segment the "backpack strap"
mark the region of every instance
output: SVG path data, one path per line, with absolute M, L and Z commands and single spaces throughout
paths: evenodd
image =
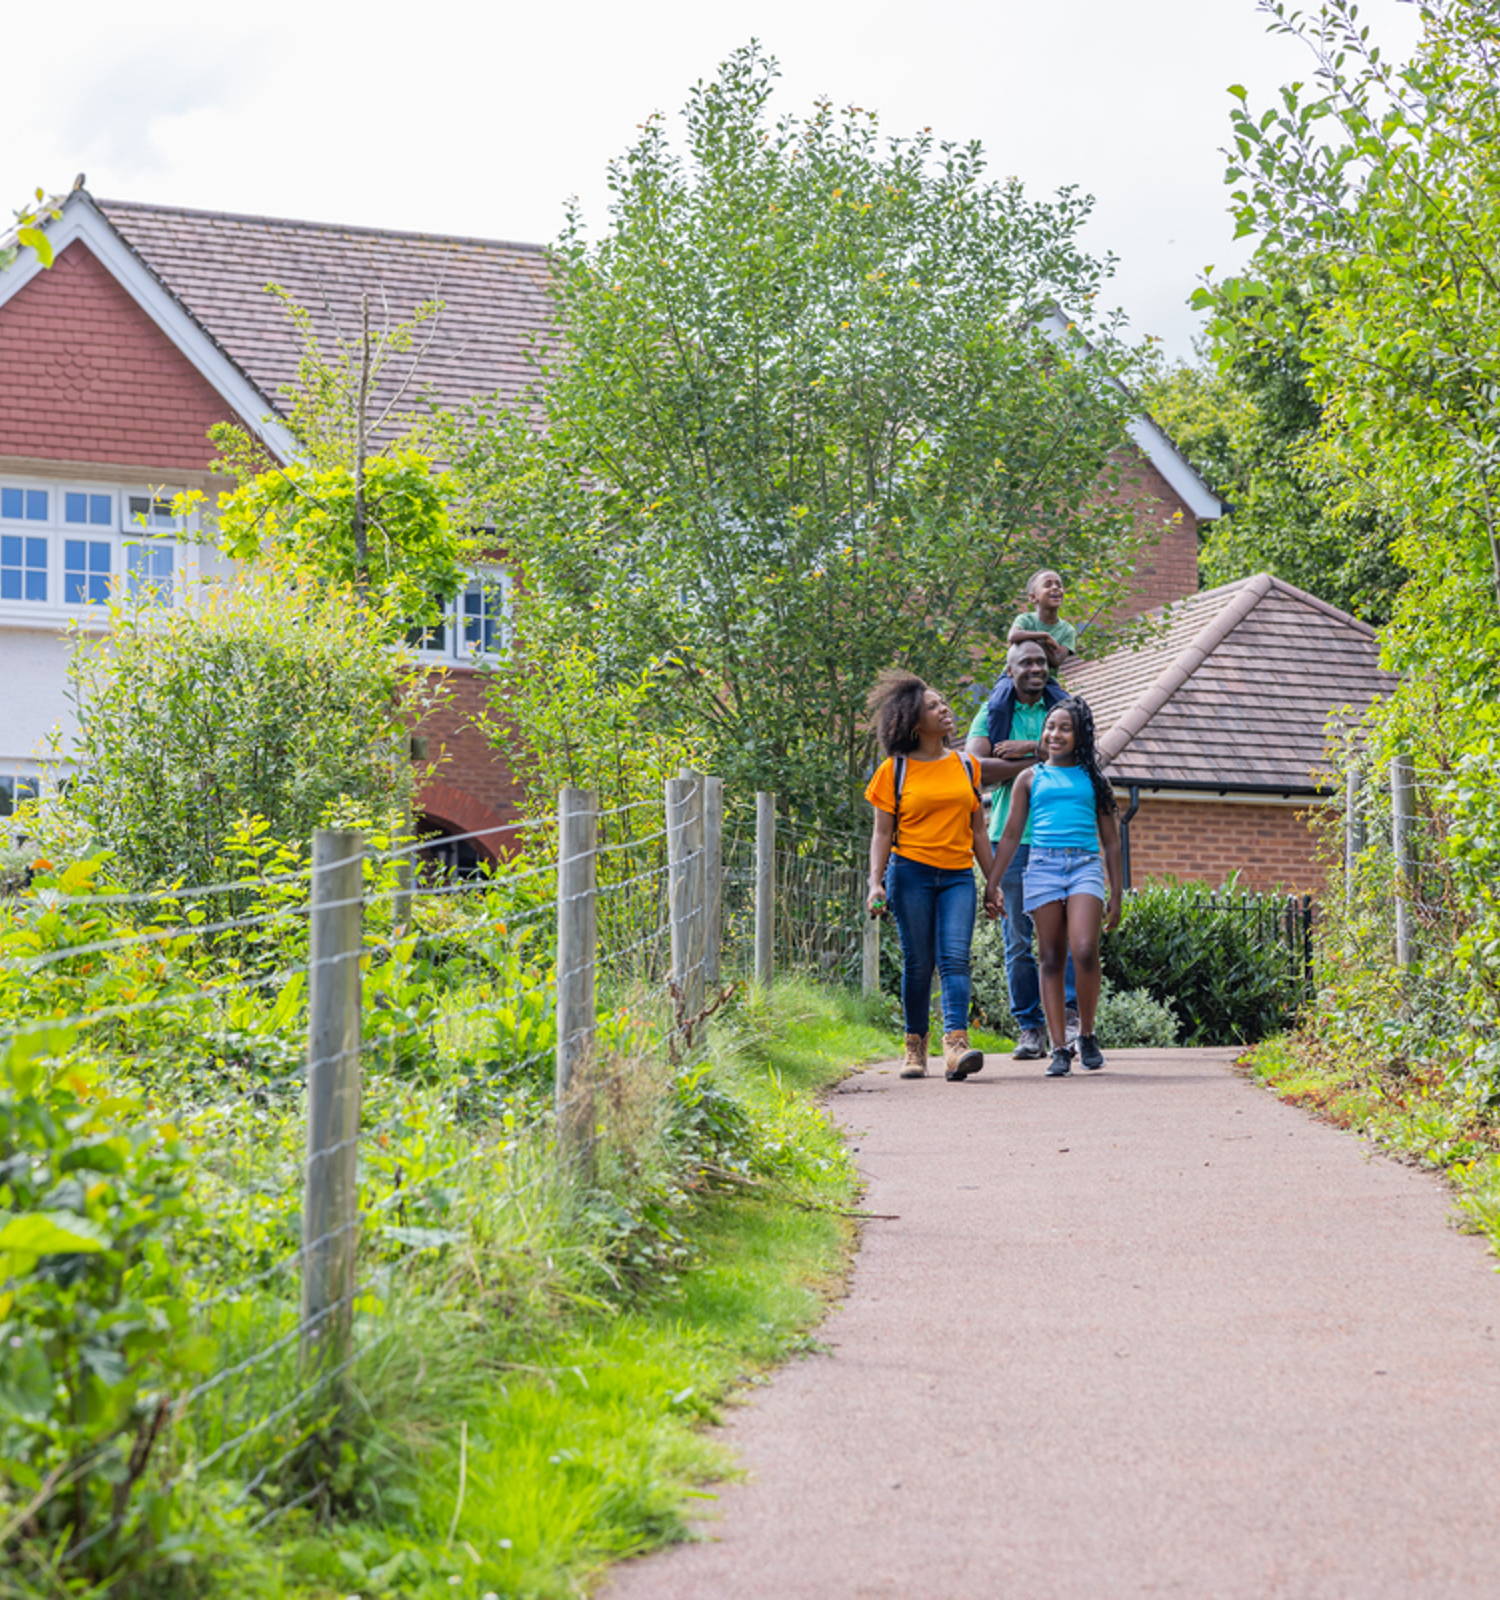
M 907 758 L 904 754 L 891 757 L 893 764 L 894 811 L 893 818 L 892 850 L 898 840 L 902 793 L 907 772 Z M 983 805 L 983 799 L 979 764 L 977 759 L 957 750 L 951 752 L 958 758 L 968 778 L 976 798 Z
M 893 813 L 893 828 L 891 846 L 893 850 L 899 835 L 901 801 L 907 769 L 907 757 L 903 754 L 892 756 L 893 768 L 894 808 Z

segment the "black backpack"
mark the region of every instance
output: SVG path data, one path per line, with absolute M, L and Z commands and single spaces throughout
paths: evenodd
M 893 850 L 899 837 L 901 799 L 907 770 L 907 755 L 900 754 L 893 756 L 894 811 L 893 819 L 892 846 Z M 983 803 L 978 760 L 956 750 L 952 752 L 964 765 L 976 798 Z

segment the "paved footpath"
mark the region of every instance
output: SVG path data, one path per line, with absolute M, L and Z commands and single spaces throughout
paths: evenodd
M 795 1362 L 732 1416 L 727 1432 L 748 1479 L 723 1488 L 702 1526 L 704 1541 L 625 1565 L 603 1587 L 606 1600 L 1101 1600 L 1138 1596 L 1368 1599 L 1500 1595 L 1500 1288 L 1485 1243 L 1453 1229 L 1444 1185 L 1289 1107 L 1231 1070 L 1232 1051 L 1116 1052 L 1106 1073 L 1054 1081 L 1005 1058 L 970 1083 L 900 1082 L 889 1065 L 851 1077 L 832 1100 L 868 1181 L 867 1208 L 899 1219 L 867 1222 L 849 1293 L 820 1331 L 832 1353 Z

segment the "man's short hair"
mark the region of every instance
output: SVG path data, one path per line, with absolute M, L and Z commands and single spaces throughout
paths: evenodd
M 1007 653 L 1007 671 L 1013 669 L 1017 660 L 1018 652 L 1025 650 L 1035 650 L 1045 658 L 1045 653 L 1041 645 L 1033 640 L 1025 640 L 1010 644 Z

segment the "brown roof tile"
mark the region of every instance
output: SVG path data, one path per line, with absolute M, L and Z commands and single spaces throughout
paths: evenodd
M 311 313 L 314 329 L 327 354 L 340 334 L 347 340 L 359 333 L 361 295 L 370 294 L 372 327 L 408 321 L 418 303 L 439 300 L 445 305 L 401 409 L 418 411 L 423 388 L 448 406 L 495 393 L 514 400 L 533 376 L 525 355 L 529 340 L 549 328 L 548 260 L 542 246 L 331 225 L 102 200 L 98 207 L 133 250 L 277 410 L 286 410 L 285 391 L 295 380 L 300 347 L 289 317 L 265 286 L 276 282 Z M 384 391 L 387 398 L 406 377 L 411 360 L 395 357 L 386 369 Z M 425 344 L 432 324 L 426 324 L 413 348 Z
M 1357 715 L 1392 687 L 1396 676 L 1379 669 L 1379 643 L 1371 627 L 1267 573 L 1189 597 L 1157 614 L 1165 630 L 1150 643 L 1068 668 L 1068 686 L 1093 707 L 1102 755 L 1115 782 L 1309 791 L 1318 785 L 1314 774 L 1326 769 L 1326 731 L 1331 715 L 1347 705 Z

